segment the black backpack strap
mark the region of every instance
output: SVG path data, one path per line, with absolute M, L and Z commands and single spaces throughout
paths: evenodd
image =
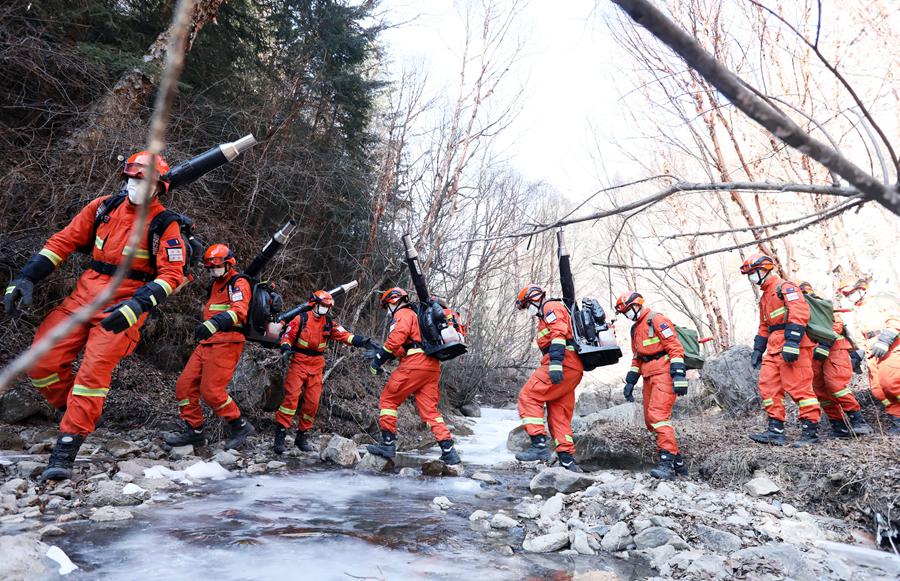
M 124 190 L 112 195 L 111 195 L 98 205 L 94 218 L 91 236 L 86 245 L 78 249 L 81 252 L 90 255 L 94 246 L 98 228 L 100 224 L 104 222 L 107 216 L 127 198 L 127 194 Z
M 326 323 L 323 330 L 323 338 L 327 340 L 330 339 L 334 324 L 333 318 L 330 314 L 326 314 Z

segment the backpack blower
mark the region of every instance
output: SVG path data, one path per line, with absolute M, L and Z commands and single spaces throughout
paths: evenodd
M 573 342 L 577 353 L 583 364 L 586 372 L 601 366 L 613 365 L 621 358 L 622 352 L 616 341 L 614 331 L 609 327 L 604 310 L 597 300 L 592 298 L 583 298 L 580 309 L 576 302 L 574 280 L 571 269 L 570 258 L 565 245 L 564 232 L 561 228 L 557 233 L 560 276 L 563 295 L 563 302 L 569 311 L 572 324 Z
M 417 251 L 409 234 L 405 234 L 402 239 L 405 248 L 406 260 L 419 301 L 411 306 L 416 311 L 423 342 L 424 353 L 441 361 L 450 360 L 467 352 L 464 336 L 449 322 L 442 306 L 430 294 L 423 274 L 419 268 Z
M 313 308 L 313 306 L 307 302 L 280 314 L 275 319 L 276 323 L 282 323 L 286 321 L 289 321 L 302 313 L 307 312 Z M 327 291 L 332 297 L 336 299 L 340 296 L 354 289 L 358 286 L 358 282 L 357 283 L 356 279 Z

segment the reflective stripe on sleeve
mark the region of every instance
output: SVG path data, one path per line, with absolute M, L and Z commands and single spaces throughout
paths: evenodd
M 54 266 L 58 266 L 62 262 L 62 258 L 54 252 L 46 248 L 42 248 L 38 254 L 46 257 L 52 262 Z
M 406 353 L 406 355 L 411 355 L 415 354 L 424 353 L 424 350 L 420 348 L 411 348 L 413 349 L 409 349 Z
M 681 357 L 674 357 L 670 359 L 672 363 L 684 363 L 684 359 Z
M 302 418 L 303 420 L 312 422 L 314 419 L 314 417 L 310 415 L 306 414 L 302 414 Z
M 226 311 L 230 316 L 232 320 L 234 325 L 237 325 L 239 321 L 237 314 L 233 311 L 229 310 L 227 311 Z
M 562 371 L 564 366 L 560 363 L 551 363 L 549 366 L 549 371 Z
M 216 327 L 211 321 L 207 320 L 202 323 L 202 324 L 211 334 L 215 334 L 217 332 L 217 328 Z
M 565 345 L 567 341 L 563 338 L 555 338 L 551 340 L 551 344 Z
M 785 345 L 782 349 L 782 352 L 785 352 L 799 355 L 800 351 L 799 347 L 793 347 Z
M 123 305 L 120 309 L 120 311 L 126 319 L 129 325 L 129 327 L 134 325 L 137 321 L 137 317 L 131 307 L 127 305 Z
M 545 328 L 537 333 L 536 338 L 540 338 L 550 333 L 550 329 L 549 328 Z
M 145 259 L 149 259 L 150 255 L 147 250 L 138 248 L 133 253 L 133 258 Z M 132 252 L 131 251 L 132 247 L 127 246 L 122 250 L 122 255 L 126 255 Z
M 167 297 L 172 294 L 173 290 L 170 284 L 164 280 L 159 278 L 155 278 L 152 282 L 160 286 L 164 291 Z

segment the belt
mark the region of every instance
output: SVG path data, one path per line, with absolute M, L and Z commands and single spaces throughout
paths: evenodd
M 299 348 L 295 347 L 293 350 L 294 352 L 310 356 L 324 356 L 324 352 L 312 350 L 311 349 Z
M 113 276 L 119 265 L 93 260 L 88 264 L 88 269 L 93 270 L 104 275 Z M 132 270 L 126 274 L 126 278 L 143 282 L 151 282 L 156 278 L 156 274 L 147 273 L 142 271 Z
M 768 332 L 771 333 L 777 331 L 784 331 L 787 325 L 783 324 L 777 324 L 768 327 Z
M 660 352 L 652 355 L 637 355 L 637 358 L 644 362 L 647 362 L 660 359 L 667 356 L 667 354 L 664 350 Z

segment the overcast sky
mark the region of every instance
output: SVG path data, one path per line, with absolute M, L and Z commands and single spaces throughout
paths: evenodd
M 594 0 L 567 0 L 563 2 L 531 0 L 520 17 L 516 32 L 527 40 L 527 47 L 501 97 L 507 98 L 525 88 L 521 102 L 522 109 L 514 124 L 501 139 L 502 147 L 511 164 L 530 180 L 546 181 L 572 200 L 580 200 L 608 180 L 620 176 L 624 161 L 614 148 L 607 146 L 603 149 L 603 169 L 598 164 L 592 131 L 598 133 L 601 143 L 608 143 L 612 133 L 626 129 L 617 105 L 618 94 L 613 85 L 616 68 L 612 63 L 614 48 L 602 15 L 594 12 Z M 396 71 L 421 62 L 428 72 L 432 93 L 454 85 L 464 36 L 460 2 L 449 0 L 384 0 L 381 6 L 389 22 L 406 23 L 387 31 L 384 35 L 390 66 Z

